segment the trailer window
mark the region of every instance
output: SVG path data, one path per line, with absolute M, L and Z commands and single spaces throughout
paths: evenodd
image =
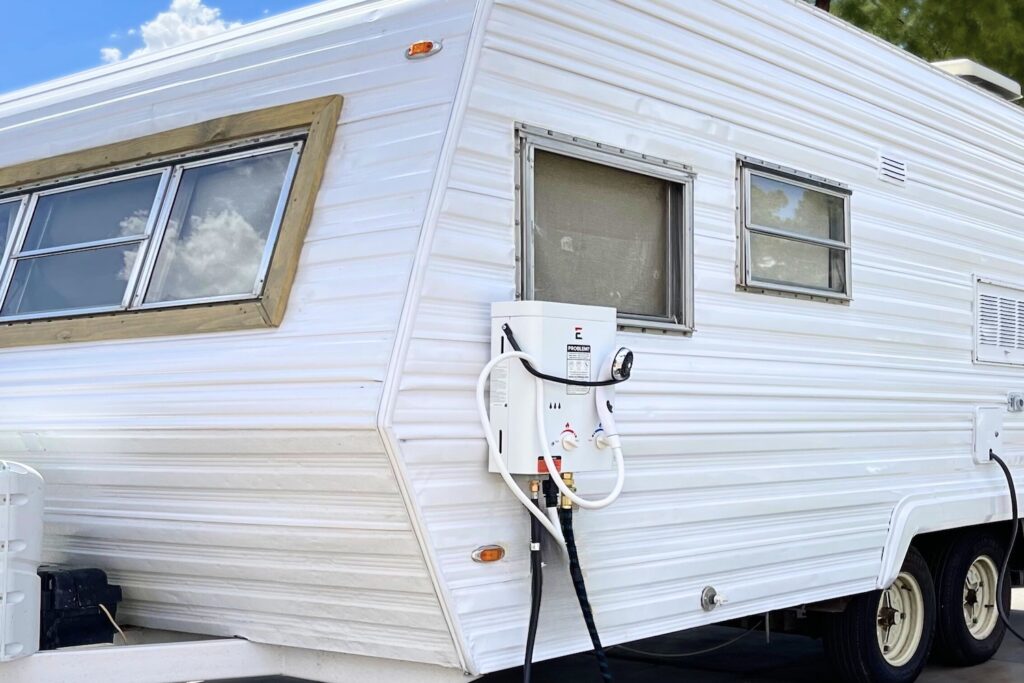
M 282 323 L 316 197 L 338 127 L 343 97 L 334 95 L 220 117 L 134 139 L 0 168 L 0 348 L 21 346 L 276 327 Z
M 32 192 L 20 224 L 14 227 L 14 245 L 1 289 L 0 321 L 95 313 L 258 296 L 285 201 L 302 147 L 302 139 L 277 141 L 238 153 L 199 152 L 204 160 L 161 165 L 141 172 L 132 172 L 81 183 L 62 183 Z
M 104 181 L 37 193 L 32 196 L 21 243 L 13 256 L 0 317 L 30 316 L 77 310 L 100 310 L 123 305 L 137 260 L 157 202 L 157 196 L 165 174 L 160 171 L 139 176 Z
M 689 193 L 693 175 L 683 166 L 546 132 L 535 133 L 523 125 L 520 129 L 522 236 L 521 295 L 531 299 L 613 307 L 618 310 L 621 324 L 636 327 L 690 329 L 691 293 Z
M 841 301 L 851 297 L 850 262 L 849 190 L 837 183 L 758 162 L 741 159 L 739 176 L 741 200 L 739 245 L 740 249 L 739 285 L 743 288 Z
M 215 297 L 253 295 L 261 283 L 274 232 L 279 220 L 297 150 L 285 149 L 224 161 L 205 162 L 182 170 L 155 266 L 144 300 L 148 304 L 197 300 Z

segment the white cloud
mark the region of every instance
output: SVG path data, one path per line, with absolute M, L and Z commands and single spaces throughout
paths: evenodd
M 105 63 L 113 63 L 122 60 L 122 53 L 120 49 L 115 47 L 106 47 L 101 49 L 100 53 L 102 61 Z
M 217 34 L 241 25 L 241 22 L 228 22 L 221 18 L 221 12 L 218 8 L 205 5 L 202 0 L 172 0 L 168 10 L 160 13 L 153 19 L 143 24 L 137 30 L 143 41 L 143 47 L 135 50 L 126 57 L 130 58 L 140 56 Z M 108 63 L 119 61 L 124 57 L 120 49 L 113 47 L 101 48 L 101 59 Z M 131 29 L 126 34 L 135 35 L 137 29 Z
M 168 226 L 150 290 L 150 301 L 179 300 L 248 292 L 253 288 L 266 244 L 266 238 L 257 230 L 234 208 L 219 210 L 209 210 L 202 216 L 190 216 L 186 236 L 181 235 L 183 226 L 172 221 Z

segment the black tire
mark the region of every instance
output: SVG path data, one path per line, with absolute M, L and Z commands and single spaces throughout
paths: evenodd
M 908 660 L 894 666 L 883 652 L 878 635 L 879 613 L 884 591 L 877 590 L 853 597 L 843 612 L 832 616 L 825 624 L 824 641 L 826 654 L 838 678 L 845 683 L 910 683 L 917 679 L 927 662 L 934 635 L 936 616 L 936 606 L 933 579 L 927 563 L 915 548 L 910 548 L 894 588 L 909 581 L 904 575 L 916 582 L 919 591 L 915 597 L 920 600 L 920 637 L 912 640 L 917 644 L 900 649 L 907 653 Z
M 996 571 L 1001 567 L 1005 554 L 1005 543 L 988 530 L 970 530 L 955 538 L 940 558 L 936 568 L 935 588 L 938 607 L 935 648 L 937 659 L 951 666 L 973 666 L 989 660 L 999 650 L 1006 632 L 1005 626 L 1000 619 L 995 617 L 993 631 L 981 640 L 972 634 L 964 611 L 965 585 L 969 569 L 983 557 L 994 564 Z M 1010 587 L 1007 581 L 1003 588 L 1001 605 L 1009 605 Z

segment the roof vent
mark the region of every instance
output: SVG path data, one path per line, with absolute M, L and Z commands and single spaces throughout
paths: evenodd
M 1016 101 L 1022 99 L 1022 92 L 1021 85 L 1011 79 L 969 59 L 955 59 L 945 61 L 933 62 L 933 65 L 952 75 L 959 77 L 996 95 L 1009 101 Z
M 883 152 L 879 155 L 878 170 L 878 176 L 880 180 L 898 185 L 904 185 L 907 180 L 907 166 L 906 162 L 888 153 Z

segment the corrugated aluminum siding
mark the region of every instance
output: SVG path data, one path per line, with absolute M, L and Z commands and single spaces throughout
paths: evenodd
M 106 569 L 127 595 L 119 617 L 126 624 L 249 638 L 263 642 L 457 665 L 453 642 L 374 419 L 414 254 L 476 7 L 472 0 L 399 2 L 328 2 L 165 53 L 101 69 L 0 99 L 0 166 L 135 137 L 219 116 L 336 93 L 347 99 L 284 323 L 278 330 L 0 351 L 0 456 L 37 466 L 47 479 L 47 559 Z M 403 57 L 406 45 L 425 36 L 445 39 L 445 50 L 429 60 L 411 62 Z
M 1024 377 L 1012 371 L 972 365 L 973 273 L 1019 281 L 1024 260 L 1022 113 L 798 2 L 725 0 L 499 0 L 493 10 L 444 205 L 436 228 L 396 405 L 395 426 L 416 497 L 475 670 L 491 671 L 521 662 L 529 603 L 527 515 L 486 468 L 486 452 L 472 399 L 476 374 L 489 356 L 488 305 L 515 297 L 513 125 L 522 122 L 689 164 L 695 168 L 696 328 L 693 338 L 622 332 L 619 339 L 637 352 L 636 369 L 617 406 L 628 463 L 626 493 L 614 507 L 577 516 L 582 557 L 601 634 L 611 643 L 874 588 L 894 506 L 907 495 L 927 493 L 939 501 L 945 493 L 988 484 L 998 491 L 1000 474 L 971 465 L 972 406 L 999 403 Z M 846 306 L 736 292 L 735 167 L 738 152 L 848 183 L 853 189 L 853 303 Z M 538 657 L 548 657 L 590 647 L 570 589 L 555 560 L 547 573 Z M 907 160 L 912 171 L 905 188 L 880 182 L 876 172 L 880 148 Z M 498 542 L 510 549 L 505 563 L 478 566 L 469 559 L 474 546 Z M 710 583 L 731 601 L 709 617 L 699 610 L 700 590 Z M 582 493 L 595 495 L 611 486 L 610 474 L 581 476 Z M 1018 419 L 1006 443 L 1019 454 L 1024 442 Z

